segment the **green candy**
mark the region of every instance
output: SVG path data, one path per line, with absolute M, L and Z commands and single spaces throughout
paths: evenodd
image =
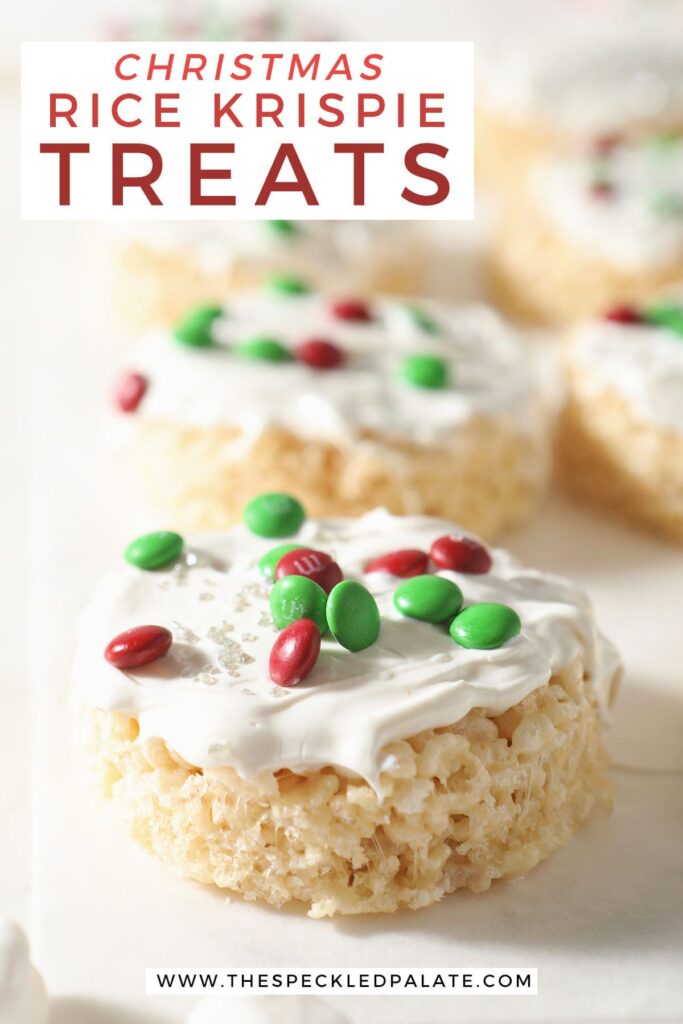
M 516 612 L 505 604 L 484 602 L 472 605 L 459 613 L 450 625 L 450 634 L 454 641 L 464 648 L 490 650 L 500 647 L 519 633 L 521 629 L 521 621 Z
M 380 628 L 380 613 L 374 597 L 362 584 L 352 580 L 346 580 L 337 584 L 332 590 L 327 600 L 327 623 L 336 641 L 343 647 L 352 652 L 358 652 L 368 647 L 377 640 Z
M 266 222 L 273 233 L 282 236 L 291 236 L 295 235 L 299 232 L 299 228 L 295 221 L 289 220 L 270 220 Z
M 462 606 L 463 596 L 459 587 L 451 581 L 443 577 L 426 574 L 410 578 L 396 588 L 393 598 L 394 606 L 402 615 L 432 623 L 440 623 L 455 616 Z
M 403 379 L 414 387 L 433 389 L 441 389 L 447 386 L 448 378 L 448 369 L 444 360 L 439 357 L 427 354 L 413 354 L 404 359 L 400 368 L 400 374 Z
M 309 285 L 303 280 L 290 274 L 276 274 L 270 277 L 270 285 L 271 289 L 282 294 L 291 295 L 302 295 L 307 294 L 310 290 Z
M 275 572 L 277 565 L 283 556 L 291 551 L 296 550 L 301 548 L 301 544 L 283 544 L 270 549 L 266 554 L 262 556 L 258 563 L 259 569 L 263 576 L 272 582 L 275 577 Z
M 243 517 L 245 523 L 252 532 L 262 537 L 271 538 L 283 538 L 297 534 L 305 519 L 305 510 L 298 500 L 284 493 L 273 492 L 260 495 L 248 503 L 244 510 Z
M 663 302 L 656 305 L 650 306 L 644 310 L 644 318 L 649 323 L 669 329 L 679 335 L 683 335 L 683 306 L 677 303 L 669 302 Z
M 280 342 L 275 339 L 267 337 L 256 337 L 239 343 L 235 350 L 238 355 L 244 358 L 252 360 L 274 362 L 290 362 L 293 357 L 287 348 Z
M 213 325 L 216 319 L 223 315 L 224 311 L 220 306 L 199 306 L 191 309 L 174 329 L 173 334 L 176 340 L 187 346 L 200 348 L 205 347 L 211 347 L 214 343 L 212 331 Z
M 270 608 L 273 620 L 278 629 L 284 629 L 292 623 L 304 618 L 313 620 L 322 634 L 326 632 L 327 626 L 326 610 L 327 596 L 324 590 L 315 582 L 307 577 L 291 575 L 282 578 L 275 583 L 270 594 Z
M 665 156 L 669 154 L 673 148 L 677 147 L 683 140 L 679 131 L 671 130 L 667 131 L 662 131 L 655 134 L 649 139 L 649 145 L 655 151 Z
M 157 531 L 140 536 L 131 542 L 125 550 L 124 557 L 129 564 L 144 570 L 155 570 L 176 561 L 183 549 L 184 543 L 183 537 L 177 533 L 170 531 Z
M 421 308 L 416 306 L 408 305 L 406 309 L 413 323 L 426 333 L 433 334 L 439 333 L 439 327 L 436 321 L 427 313 Z
M 683 214 L 683 195 L 679 195 L 674 193 L 667 193 L 663 192 L 655 196 L 652 200 L 651 205 L 653 212 L 664 217 L 681 217 Z

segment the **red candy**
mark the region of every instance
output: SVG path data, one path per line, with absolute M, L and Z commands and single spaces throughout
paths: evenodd
M 423 551 L 416 549 L 401 549 L 381 556 L 369 563 L 365 568 L 365 572 L 385 572 L 397 577 L 407 578 L 427 573 L 428 569 L 429 556 Z
M 354 322 L 371 322 L 372 316 L 366 303 L 359 300 L 347 299 L 349 300 L 338 300 L 332 303 L 331 308 L 332 315 L 338 319 Z
M 615 186 L 609 182 L 605 181 L 598 181 L 591 184 L 590 188 L 591 194 L 594 198 L 602 200 L 607 200 L 612 198 L 616 192 Z
M 278 580 L 286 576 L 297 575 L 308 577 L 318 584 L 328 594 L 343 578 L 343 573 L 338 564 L 327 553 L 308 548 L 300 548 L 289 552 L 282 557 L 277 564 L 275 571 L 275 579 Z
M 144 625 L 127 630 L 113 638 L 107 646 L 104 653 L 106 660 L 117 668 L 123 669 L 143 666 L 151 663 L 163 657 L 171 647 L 173 640 L 171 632 L 164 627 L 153 625 Z
M 592 143 L 592 149 L 595 156 L 608 156 L 620 145 L 622 140 L 620 136 L 615 134 L 605 134 L 595 138 Z
M 269 670 L 272 681 L 281 687 L 290 687 L 298 685 L 314 668 L 319 656 L 321 644 L 321 636 L 318 627 L 311 619 L 304 618 L 291 623 L 277 638 L 271 651 L 269 662 Z
M 344 352 L 336 345 L 324 339 L 311 339 L 298 345 L 295 350 L 295 356 L 300 361 L 315 369 L 323 370 L 336 368 L 343 364 L 345 360 Z
M 445 535 L 435 540 L 430 549 L 430 556 L 433 563 L 439 568 L 469 574 L 481 574 L 486 573 L 491 569 L 492 561 L 490 554 L 484 546 L 472 538 Z
M 635 325 L 643 322 L 643 318 L 638 310 L 635 306 L 627 305 L 621 305 L 608 310 L 603 315 L 603 319 L 610 322 L 627 325 Z
M 115 393 L 115 399 L 119 409 L 124 412 L 134 412 L 145 394 L 148 386 L 148 381 L 146 377 L 139 373 L 131 372 L 124 375 L 120 381 Z

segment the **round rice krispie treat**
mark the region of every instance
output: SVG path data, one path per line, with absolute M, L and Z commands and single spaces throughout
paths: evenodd
M 427 254 L 425 233 L 419 225 L 396 221 L 313 221 L 267 220 L 234 222 L 198 221 L 130 222 L 117 228 L 115 293 L 117 307 L 137 324 L 171 324 L 191 305 L 262 284 L 267 275 L 278 272 L 297 273 L 319 286 L 368 296 L 379 292 L 415 294 L 422 290 Z
M 680 53 L 680 17 L 660 4 L 641 9 L 641 17 L 636 19 L 632 4 L 620 23 L 615 17 L 601 26 L 595 16 L 585 23 L 557 20 L 550 29 L 528 34 L 527 40 L 514 42 L 506 35 L 504 46 L 484 47 L 480 67 L 477 132 L 477 168 L 484 180 L 505 190 L 518 187 L 519 177 L 538 159 L 572 147 L 588 138 L 645 129 L 679 127 L 683 125 L 683 64 Z
M 426 907 L 458 888 L 486 890 L 494 879 L 522 875 L 570 838 L 595 805 L 610 805 L 601 715 L 613 695 L 620 668 L 613 649 L 598 633 L 588 600 L 568 581 L 523 568 L 507 552 L 490 549 L 445 521 L 424 517 L 395 518 L 379 509 L 357 519 L 306 520 L 291 495 L 262 495 L 245 509 L 245 523 L 227 533 L 187 539 L 167 532 L 135 538 L 125 552 L 129 567 L 103 581 L 80 621 L 75 680 L 84 715 L 85 742 L 103 790 L 134 837 L 179 874 L 282 907 L 294 900 L 309 905 L 312 917 Z
M 292 491 L 316 515 L 356 514 L 382 504 L 394 512 L 422 512 L 445 515 L 488 535 L 526 516 L 545 482 L 546 433 L 528 357 L 501 321 L 489 309 L 406 304 L 388 300 L 337 299 L 308 291 L 299 279 L 280 276 L 266 289 L 233 297 L 225 306 L 192 308 L 171 331 L 156 331 L 135 351 L 117 392 L 124 447 L 154 504 L 169 522 L 197 529 L 218 528 L 236 521 L 245 502 L 265 487 Z
M 570 488 L 581 497 L 601 505 L 681 542 L 683 535 L 683 289 L 676 295 L 641 306 L 615 307 L 602 318 L 591 321 L 576 331 L 567 347 L 567 399 L 560 426 L 559 447 L 562 473 Z
M 529 176 L 524 193 L 504 206 L 491 259 L 493 285 L 502 306 L 514 315 L 556 324 L 592 315 L 618 302 L 643 300 L 683 277 L 683 132 L 662 132 L 628 140 L 615 137 L 599 138 L 579 155 L 560 157 L 537 166 Z

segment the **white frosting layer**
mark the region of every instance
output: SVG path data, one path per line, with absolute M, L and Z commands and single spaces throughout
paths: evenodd
M 117 235 L 127 241 L 134 241 L 159 254 L 182 252 L 204 273 L 227 273 L 233 271 L 241 275 L 261 276 L 274 267 L 282 266 L 293 272 L 309 276 L 322 286 L 331 287 L 343 285 L 360 287 L 368 276 L 399 261 L 401 251 L 413 251 L 423 237 L 416 225 L 395 221 L 329 221 L 296 221 L 292 233 L 277 232 L 268 221 L 237 221 L 228 223 L 211 221 L 124 222 L 116 226 Z
M 327 1003 L 312 995 L 300 996 L 294 995 L 272 996 L 255 996 L 209 997 L 201 1002 L 190 1015 L 187 1024 L 240 1024 L 344 1024 L 346 1018 Z
M 48 1000 L 44 984 L 38 972 L 31 963 L 28 942 L 21 928 L 13 922 L 3 921 L 0 925 L 0 1024 L 46 1024 L 48 1016 Z
M 575 386 L 590 396 L 606 391 L 615 391 L 630 404 L 635 416 L 683 436 L 683 337 L 664 327 L 645 325 L 620 325 L 605 321 L 595 320 L 586 324 L 577 332 L 571 350 L 571 360 L 586 372 L 577 375 Z M 683 293 L 679 301 L 683 304 Z
M 149 377 L 149 389 L 133 418 L 166 419 L 194 425 L 226 424 L 240 428 L 247 442 L 257 439 L 268 427 L 282 427 L 301 437 L 351 443 L 368 430 L 392 438 L 428 444 L 449 439 L 457 427 L 479 413 L 504 420 L 517 430 L 540 434 L 540 410 L 529 360 L 515 337 L 495 314 L 482 306 L 457 309 L 428 303 L 420 305 L 439 323 L 439 334 L 431 334 L 416 325 L 405 305 L 385 299 L 372 302 L 372 323 L 350 323 L 334 318 L 329 310 L 330 300 L 324 295 L 285 296 L 259 291 L 234 297 L 214 332 L 221 345 L 208 349 L 191 349 L 178 343 L 168 331 L 154 333 L 131 356 L 130 366 Z M 258 336 L 270 336 L 290 347 L 310 338 L 328 338 L 347 353 L 346 365 L 323 373 L 296 361 L 288 364 L 249 361 L 230 351 L 237 342 Z M 405 355 L 425 352 L 440 356 L 449 367 L 450 385 L 440 390 L 417 388 L 400 379 L 398 369 Z
M 520 119 L 541 118 L 550 128 L 578 135 L 616 131 L 641 123 L 680 123 L 683 119 L 683 63 L 680 45 L 681 22 L 663 22 L 658 29 L 654 24 L 628 23 L 633 15 L 624 13 L 625 28 L 621 31 L 613 22 L 605 31 L 567 26 L 547 37 L 530 33 L 526 44 L 515 45 L 505 36 L 505 48 L 493 46 L 481 63 L 485 101 L 507 116 Z
M 559 159 L 538 168 L 532 182 L 536 198 L 546 216 L 561 233 L 594 256 L 605 260 L 613 265 L 633 272 L 683 261 L 683 138 L 664 142 L 654 139 L 618 146 L 598 162 L 593 156 Z M 610 194 L 602 198 L 592 194 L 591 185 L 596 180 L 607 182 L 611 189 Z M 662 207 L 665 201 L 672 205 L 668 211 Z
M 399 580 L 384 573 L 364 574 L 364 565 L 381 554 L 406 547 L 428 551 L 434 539 L 453 530 L 448 522 L 426 517 L 393 517 L 379 509 L 356 520 L 306 521 L 295 542 L 333 553 L 347 578 L 360 579 L 374 595 L 382 615 L 378 642 L 359 653 L 349 653 L 328 637 L 323 640 L 321 656 L 312 674 L 294 690 L 275 687 L 268 676 L 269 655 L 277 632 L 269 618 L 268 587 L 261 578 L 256 561 L 276 543 L 253 536 L 243 525 L 221 536 L 207 536 L 189 544 L 190 562 L 165 571 L 145 572 L 129 567 L 103 580 L 80 621 L 74 680 L 83 703 L 136 716 L 143 737 L 161 737 L 188 761 L 202 767 L 233 766 L 248 778 L 281 768 L 314 769 L 331 764 L 379 785 L 382 748 L 391 741 L 457 721 L 476 706 L 499 714 L 548 681 L 551 675 L 581 657 L 601 703 L 606 705 L 617 664 L 613 649 L 598 635 L 589 601 L 570 582 L 521 567 L 506 551 L 495 551 L 492 572 L 481 576 L 439 572 L 460 585 L 467 604 L 493 600 L 511 605 L 522 618 L 522 634 L 493 651 L 465 650 L 452 640 L 447 629 L 401 616 L 391 600 Z M 102 656 L 106 644 L 122 630 L 141 624 L 158 624 L 173 629 L 176 640 L 168 656 L 149 667 L 126 672 L 111 667 Z

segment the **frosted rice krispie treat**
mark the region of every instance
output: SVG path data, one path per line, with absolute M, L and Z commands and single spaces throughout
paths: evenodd
M 171 324 L 191 305 L 261 284 L 269 274 L 285 271 L 303 276 L 321 288 L 370 296 L 376 293 L 416 294 L 422 290 L 427 257 L 426 236 L 419 225 L 397 221 L 315 221 L 267 220 L 231 222 L 209 221 L 174 221 L 120 225 L 116 248 L 117 277 L 115 284 L 118 306 L 136 324 Z
M 576 330 L 567 348 L 568 398 L 561 422 L 559 441 L 561 468 L 566 482 L 576 494 L 681 542 L 683 535 L 683 289 L 676 294 L 639 306 L 619 306 Z
M 529 176 L 524 194 L 505 204 L 491 261 L 494 288 L 502 306 L 513 314 L 549 323 L 561 323 L 594 314 L 617 302 L 644 300 L 683 277 L 683 132 L 660 132 L 629 140 L 617 137 L 600 137 L 579 155 L 559 157 L 537 166 Z
M 442 519 L 392 516 L 378 509 L 358 519 L 308 520 L 292 496 L 266 494 L 246 506 L 243 524 L 226 533 L 187 539 L 168 532 L 137 537 L 126 550 L 127 568 L 103 580 L 80 621 L 75 680 L 84 715 L 86 744 L 101 787 L 134 837 L 179 874 L 273 904 L 305 903 L 313 917 L 426 907 L 458 888 L 486 891 L 493 880 L 524 874 L 572 836 L 594 807 L 610 805 L 602 716 L 614 693 L 620 666 L 613 650 L 597 631 L 589 601 L 568 581 L 524 568 L 503 550 L 491 550 Z
M 209 530 L 237 521 L 245 502 L 264 488 L 291 490 L 315 515 L 356 514 L 381 504 L 396 512 L 439 513 L 488 535 L 525 517 L 533 506 L 546 478 L 546 432 L 528 356 L 501 320 L 487 308 L 337 298 L 309 291 L 298 278 L 277 277 L 269 288 L 233 297 L 226 305 L 193 308 L 169 331 L 154 332 L 134 353 L 116 392 L 127 455 L 155 505 L 169 523 Z
M 484 48 L 480 69 L 477 134 L 477 165 L 483 179 L 504 189 L 517 186 L 520 175 L 538 159 L 572 148 L 587 138 L 643 130 L 683 126 L 683 65 L 680 52 L 680 16 L 666 12 L 663 5 L 650 5 L 647 14 L 644 5 L 638 20 L 632 6 L 624 13 L 621 25 L 616 17 L 600 28 L 596 17 L 581 25 L 559 21 L 550 30 L 528 33 L 527 42 L 515 42 L 505 36 L 505 47 Z

